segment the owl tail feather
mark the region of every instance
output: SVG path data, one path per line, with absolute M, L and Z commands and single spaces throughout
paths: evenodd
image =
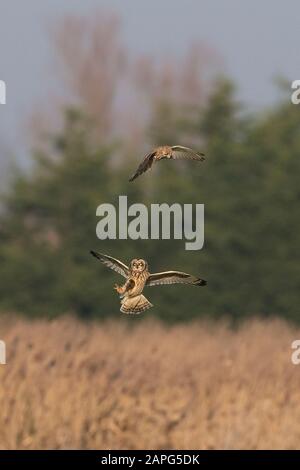
M 121 305 L 120 311 L 123 313 L 130 314 L 139 314 L 152 307 L 154 306 L 147 300 L 145 296 L 141 294 L 134 297 L 129 298 L 127 297 L 122 300 Z

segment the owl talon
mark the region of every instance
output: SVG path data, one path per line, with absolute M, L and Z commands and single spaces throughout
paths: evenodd
M 116 284 L 115 283 L 114 288 L 120 295 L 123 294 L 123 288 L 120 286 Z

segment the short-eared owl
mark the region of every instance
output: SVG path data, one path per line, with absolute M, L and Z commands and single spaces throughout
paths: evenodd
M 191 149 L 183 146 L 176 145 L 174 146 L 162 146 L 158 147 L 151 152 L 147 155 L 145 157 L 139 166 L 136 171 L 129 180 L 130 182 L 134 180 L 143 173 L 152 167 L 153 163 L 160 160 L 165 159 L 181 159 L 201 161 L 205 160 L 205 157 L 203 153 L 197 153 Z
M 152 307 L 153 306 L 145 297 L 142 293 L 145 286 L 155 286 L 165 284 L 175 284 L 180 283 L 198 286 L 205 286 L 207 281 L 179 271 L 168 271 L 150 274 L 148 270 L 148 265 L 146 261 L 142 259 L 133 259 L 130 263 L 129 267 L 117 259 L 91 250 L 91 254 L 97 258 L 108 267 L 125 277 L 127 282 L 122 286 L 115 285 L 115 289 L 121 297 L 121 306 L 120 311 L 127 314 L 138 314 Z

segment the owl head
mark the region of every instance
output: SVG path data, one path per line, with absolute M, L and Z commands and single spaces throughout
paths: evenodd
M 172 149 L 168 146 L 163 146 L 162 149 L 162 156 L 165 157 L 169 156 L 172 151 Z
M 160 160 L 161 159 L 166 158 L 170 156 L 172 152 L 172 148 L 168 146 L 160 146 L 162 147 L 158 147 L 156 153 L 156 159 Z
M 130 264 L 130 268 L 133 273 L 141 273 L 146 270 L 148 270 L 148 265 L 146 261 L 142 259 L 133 259 Z

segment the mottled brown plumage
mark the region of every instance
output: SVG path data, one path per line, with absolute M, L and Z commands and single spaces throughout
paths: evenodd
M 180 159 L 202 161 L 206 159 L 203 153 L 197 153 L 191 149 L 186 147 L 176 145 L 174 146 L 161 146 L 154 149 L 151 153 L 147 154 L 139 166 L 136 171 L 129 180 L 130 182 L 134 180 L 143 173 L 152 167 L 153 163 L 163 159 L 174 159 L 172 160 Z
M 142 259 L 133 259 L 128 267 L 119 260 L 103 254 L 92 251 L 90 253 L 98 259 L 108 267 L 117 272 L 127 279 L 123 286 L 115 285 L 115 289 L 121 297 L 121 312 L 129 314 L 139 314 L 153 306 L 142 293 L 145 286 L 154 286 L 168 284 L 176 284 L 180 283 L 198 286 L 202 286 L 206 285 L 206 281 L 183 272 L 177 271 L 167 271 L 151 274 L 148 272 L 148 263 Z

